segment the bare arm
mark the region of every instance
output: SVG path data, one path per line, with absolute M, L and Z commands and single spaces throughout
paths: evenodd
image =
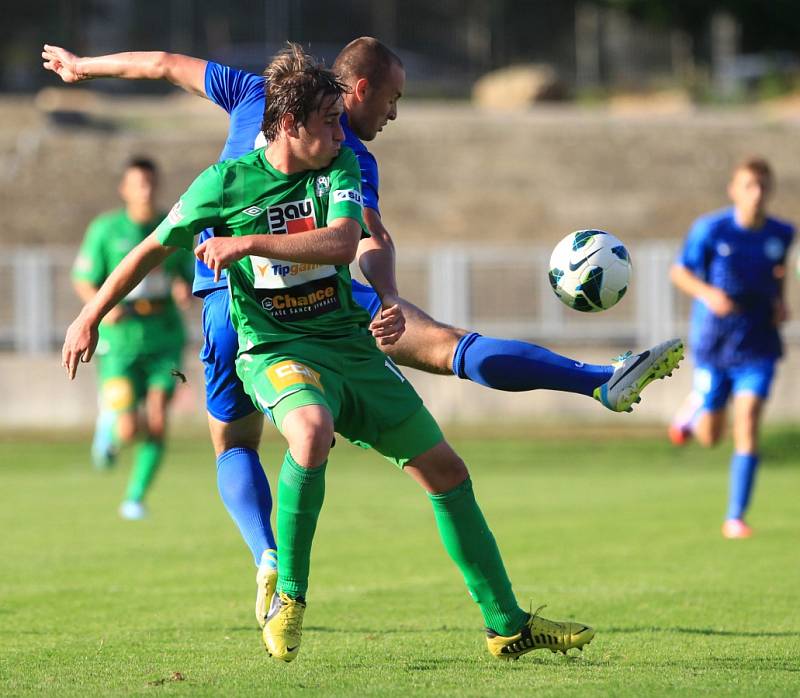
M 81 279 L 77 279 L 73 281 L 73 287 L 80 300 L 85 304 L 89 303 L 98 292 L 98 288 L 89 282 Z M 104 322 L 108 324 L 112 324 L 120 320 L 123 315 L 123 311 L 119 305 L 115 305 L 104 317 Z
M 113 308 L 153 269 L 166 259 L 176 249 L 162 245 L 152 233 L 131 251 L 113 271 L 91 299 L 86 303 L 78 316 L 68 328 L 62 350 L 62 364 L 65 368 L 70 379 L 74 378 L 79 362 L 89 362 L 93 354 L 97 343 L 97 327 L 105 315 Z
M 736 311 L 736 305 L 726 293 L 719 288 L 705 282 L 687 268 L 679 264 L 674 264 L 670 270 L 670 277 L 674 285 L 683 292 L 701 301 L 717 316 L 723 317 Z
M 361 270 L 381 299 L 388 297 L 396 300 L 399 296 L 395 272 L 395 247 L 392 239 L 388 231 L 383 224 L 379 213 L 371 208 L 364 208 L 364 219 L 371 236 L 360 241 L 358 251 L 358 263 Z
M 159 51 L 147 52 L 128 52 L 92 57 L 79 57 L 60 47 L 45 44 L 42 51 L 43 67 L 55 73 L 66 83 L 75 83 L 95 78 L 107 77 L 129 79 L 165 80 L 191 93 L 205 97 L 205 73 L 207 61 L 189 56 Z
M 315 264 L 349 264 L 355 257 L 361 230 L 357 221 L 350 218 L 341 218 L 334 221 L 328 226 L 314 230 L 284 235 L 250 235 L 238 237 L 216 237 L 208 238 L 195 248 L 195 256 L 215 272 L 215 280 L 219 279 L 220 273 L 232 263 L 250 255 L 260 256 L 296 262 Z

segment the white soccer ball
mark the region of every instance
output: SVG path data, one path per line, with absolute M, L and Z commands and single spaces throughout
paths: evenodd
M 609 233 L 598 230 L 581 230 L 569 234 L 556 245 L 550 258 L 549 275 L 550 284 L 557 297 L 569 307 L 582 312 L 597 312 L 611 308 L 624 296 L 630 279 L 631 261 L 627 249 L 619 239 Z

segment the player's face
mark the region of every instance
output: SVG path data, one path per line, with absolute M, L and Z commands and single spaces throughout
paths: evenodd
M 754 215 L 763 213 L 772 188 L 771 178 L 744 168 L 736 171 L 730 183 L 728 193 L 735 207 L 742 212 Z
M 401 98 L 405 84 L 405 72 L 403 68 L 393 63 L 390 68 L 384 80 L 374 86 L 368 83 L 363 100 L 356 113 L 350 120 L 351 127 L 358 137 L 366 141 L 372 141 L 388 122 L 397 118 L 397 102 Z
M 297 157 L 307 164 L 309 169 L 320 169 L 329 165 L 339 152 L 344 138 L 344 134 L 340 121 L 343 110 L 343 105 L 341 97 L 326 97 L 322 101 L 319 109 L 308 116 L 305 124 L 301 124 L 298 128 Z
M 155 174 L 148 170 L 137 167 L 132 167 L 127 170 L 123 176 L 119 189 L 120 196 L 126 205 L 139 206 L 147 206 L 152 205 L 155 196 L 156 180 Z

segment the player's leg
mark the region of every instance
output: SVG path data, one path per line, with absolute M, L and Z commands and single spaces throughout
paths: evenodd
M 464 463 L 443 438 L 437 425 L 425 408 L 421 408 L 404 422 L 383 432 L 375 446 L 377 450 L 399 465 L 426 490 L 433 509 L 440 536 L 446 550 L 462 574 L 470 594 L 479 607 L 487 630 L 487 642 L 491 653 L 500 658 L 515 658 L 531 650 L 544 648 L 563 651 L 573 647 L 581 647 L 592 639 L 594 630 L 582 624 L 549 621 L 537 615 L 528 614 L 517 603 L 496 542 L 476 501 L 468 471 Z
M 264 625 L 263 638 L 267 651 L 272 657 L 284 661 L 292 661 L 299 650 L 309 577 L 310 555 L 318 517 L 324 500 L 326 465 L 334 434 L 334 415 L 338 413 L 338 391 L 341 381 L 331 373 L 326 373 L 324 393 L 322 387 L 321 366 L 301 358 L 250 353 L 237 361 L 237 368 L 248 393 L 256 403 L 261 404 L 289 443 L 279 475 L 277 523 L 280 563 L 275 592 Z M 292 343 L 299 356 L 303 356 L 301 341 Z
M 230 322 L 228 293 L 225 289 L 205 296 L 202 316 L 204 343 L 200 356 L 204 366 L 206 397 L 209 429 L 217 461 L 217 483 L 220 496 L 230 516 L 236 524 L 258 567 L 256 615 L 262 625 L 276 570 L 276 544 L 270 521 L 273 503 L 270 487 L 259 457 L 258 450 L 263 428 L 263 414 L 255 408 L 243 387 L 235 369 L 235 362 L 238 349 L 238 338 Z
M 733 409 L 733 424 L 734 452 L 731 459 L 728 506 L 722 533 L 729 538 L 743 538 L 752 534 L 751 528 L 744 523 L 745 515 L 752 496 L 759 459 L 759 436 L 761 416 L 774 374 L 774 362 L 769 361 L 733 371 L 734 394 Z
M 693 391 L 699 396 L 701 404 L 692 421 L 692 433 L 700 445 L 707 447 L 715 446 L 721 439 L 724 429 L 726 413 L 725 408 L 731 394 L 733 383 L 727 371 L 714 367 L 701 365 L 696 367 L 693 379 Z
M 515 392 L 544 389 L 568 392 L 592 396 L 613 411 L 630 411 L 631 405 L 639 399 L 639 393 L 653 380 L 670 374 L 682 357 L 682 345 L 677 339 L 638 354 L 624 355 L 616 364 L 606 365 L 587 364 L 558 354 L 538 345 L 522 341 L 488 337 L 438 322 L 416 306 L 404 300 L 400 300 L 406 320 L 406 330 L 397 343 L 380 348 L 398 364 L 441 375 L 454 375 L 494 389 Z M 374 316 L 381 304 L 372 288 L 354 282 L 354 298 Z
M 98 417 L 91 450 L 93 463 L 97 469 L 106 469 L 112 465 L 120 446 L 128 444 L 135 438 L 137 427 L 136 398 L 129 357 L 106 354 L 98 358 L 98 381 L 99 385 L 98 406 Z

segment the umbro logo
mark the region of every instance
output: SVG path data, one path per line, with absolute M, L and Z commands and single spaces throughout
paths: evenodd
M 252 206 L 243 210 L 243 213 L 247 214 L 248 216 L 255 217 L 262 213 L 265 210 L 256 206 Z

